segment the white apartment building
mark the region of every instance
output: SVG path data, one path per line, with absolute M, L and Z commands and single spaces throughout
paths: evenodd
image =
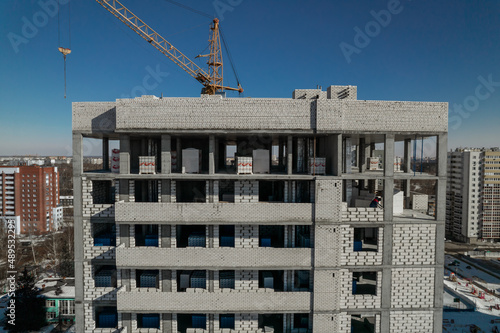
M 233 333 L 441 332 L 446 193 L 447 103 L 374 101 L 358 100 L 355 86 L 330 86 L 326 92 L 319 89 L 295 90 L 292 98 L 229 98 L 219 95 L 196 98 L 159 98 L 152 96 L 106 102 L 73 103 L 74 210 L 76 298 L 76 332 Z M 376 145 L 383 146 L 384 161 L 394 161 L 396 143 L 405 142 L 405 157 L 410 155 L 412 140 L 416 137 L 436 137 L 437 175 L 415 174 L 408 168 L 395 174 L 393 165 L 370 171 L 369 164 Z M 396 200 L 395 181 L 408 183 L 416 180 L 435 182 L 436 214 L 432 216 L 408 209 Z M 104 170 L 84 170 L 83 146 L 85 138 L 102 139 Z M 109 140 L 120 140 L 119 173 L 111 172 Z M 381 197 L 381 204 L 369 207 L 375 197 Z M 352 169 L 353 158 L 358 166 Z M 383 188 L 375 189 L 381 181 Z
M 500 152 L 496 149 L 458 149 L 448 153 L 448 167 L 446 232 L 447 236 L 464 242 L 476 242 L 480 240 L 494 241 L 500 239 Z

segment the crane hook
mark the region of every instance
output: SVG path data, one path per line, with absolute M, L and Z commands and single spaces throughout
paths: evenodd
M 64 98 L 66 98 L 66 56 L 70 54 L 71 52 L 71 50 L 67 48 L 59 47 L 58 50 L 63 54 L 64 62 L 64 87 L 65 89 Z

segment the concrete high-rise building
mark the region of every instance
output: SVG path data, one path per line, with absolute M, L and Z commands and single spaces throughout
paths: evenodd
M 465 242 L 475 242 L 481 239 L 493 241 L 500 239 L 500 151 L 496 149 L 483 149 L 457 149 L 453 152 L 448 152 L 448 175 L 446 236 Z
M 73 132 L 76 311 L 77 332 L 245 332 L 311 332 L 320 333 L 368 331 L 377 332 L 441 332 L 446 190 L 447 103 L 373 101 L 357 100 L 356 86 L 332 86 L 326 89 L 295 90 L 291 99 L 255 98 L 229 98 L 219 95 L 196 98 L 159 98 L 152 96 L 106 102 L 73 103 Z M 436 137 L 437 175 L 415 174 L 408 168 L 395 174 L 392 164 L 382 169 L 370 170 L 369 163 L 375 149 L 383 148 L 385 161 L 394 161 L 395 144 L 404 143 L 406 159 L 410 156 L 412 138 Z M 436 183 L 436 217 L 403 208 L 403 197 L 395 188 L 395 181 L 409 183 L 416 180 Z M 83 171 L 83 151 L 86 138 L 102 139 L 104 171 Z M 119 173 L 111 173 L 110 148 L 110 140 L 120 140 Z
M 6 219 L 12 219 L 16 221 L 16 232 L 22 234 L 40 234 L 55 230 L 62 219 L 62 207 L 58 207 L 59 203 L 59 180 L 57 167 L 24 166 L 10 167 L 4 167 L 0 166 L 0 218 L 5 222 Z

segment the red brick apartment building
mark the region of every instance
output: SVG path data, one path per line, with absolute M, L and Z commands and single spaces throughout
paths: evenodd
M 9 219 L 14 219 L 16 223 L 16 230 L 18 234 L 42 234 L 57 229 L 62 219 L 62 207 L 58 207 L 59 203 L 59 179 L 57 167 L 25 166 L 18 166 L 14 167 L 0 167 L 0 219 L 4 220 Z

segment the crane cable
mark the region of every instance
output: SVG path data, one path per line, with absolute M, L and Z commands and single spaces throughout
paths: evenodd
M 69 0 L 68 3 L 68 20 L 69 44 L 69 48 L 65 48 L 61 46 L 61 34 L 60 13 L 60 5 L 58 2 L 58 46 L 59 44 L 58 51 L 63 54 L 64 64 L 64 98 L 66 98 L 66 92 L 67 88 L 66 79 L 66 56 L 70 54 L 71 52 L 71 7 L 70 5 L 71 1 Z
M 231 67 L 235 76 L 237 83 L 238 87 L 240 86 L 240 82 L 239 77 L 234 64 L 229 48 L 224 37 L 224 35 L 222 29 L 219 29 L 220 31 L 221 38 L 222 40 L 231 65 Z

